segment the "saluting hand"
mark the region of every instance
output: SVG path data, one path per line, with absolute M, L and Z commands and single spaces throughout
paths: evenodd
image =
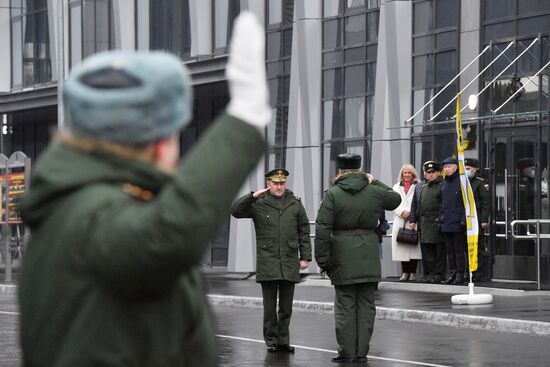
M 260 198 L 261 197 L 262 197 L 265 192 L 269 191 L 269 188 L 265 188 L 260 190 L 259 190 L 253 193 L 253 197 L 256 199 Z
M 300 270 L 304 270 L 305 269 L 309 266 L 309 262 L 306 260 L 300 260 Z

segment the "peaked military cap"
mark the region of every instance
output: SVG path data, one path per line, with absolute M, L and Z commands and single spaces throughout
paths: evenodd
M 265 177 L 273 182 L 286 182 L 287 175 L 288 177 L 290 173 L 286 170 L 282 168 L 275 168 L 265 174 Z
M 341 169 L 359 169 L 361 166 L 361 156 L 353 153 L 342 153 L 344 154 L 339 154 L 337 157 L 338 168 Z
M 434 161 L 428 161 L 424 163 L 423 168 L 424 172 L 435 171 L 440 171 L 441 169 L 440 164 Z
M 532 158 L 522 158 L 517 160 L 517 165 L 518 169 L 522 169 L 528 167 L 533 167 L 535 166 L 534 161 Z
M 464 162 L 465 166 L 469 166 L 472 167 L 479 168 L 479 161 L 477 159 L 473 158 L 465 158 Z
M 456 158 L 452 157 L 448 157 L 443 160 L 441 164 L 444 166 L 444 165 L 449 164 L 453 164 L 458 165 L 458 160 Z

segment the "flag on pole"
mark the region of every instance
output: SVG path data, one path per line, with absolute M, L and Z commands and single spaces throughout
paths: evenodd
M 478 243 L 479 227 L 475 202 L 473 192 L 468 178 L 465 173 L 464 154 L 464 144 L 462 134 L 462 126 L 460 100 L 460 92 L 457 96 L 456 109 L 456 120 L 457 146 L 460 180 L 461 189 L 466 218 L 469 267 L 469 272 L 473 272 L 477 270 L 478 266 Z

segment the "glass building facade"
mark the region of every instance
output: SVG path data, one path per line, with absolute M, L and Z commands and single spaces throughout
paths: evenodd
M 190 70 L 195 96 L 193 121 L 181 135 L 184 156 L 230 99 L 224 73 L 233 21 L 241 10 L 253 11 L 264 25 L 266 40 L 266 68 L 273 122 L 265 130 L 268 152 L 244 186 L 242 193 L 264 187 L 264 171 L 282 165 L 290 171 L 289 186 L 301 198 L 312 221 L 315 217 L 322 195 L 336 173 L 335 158 L 341 152 L 355 152 L 364 156 L 363 168 L 389 184 L 395 183 L 400 166 L 411 161 L 418 170 L 427 159 L 441 160 L 456 153 L 453 97 L 463 88 L 463 105 L 467 94 L 479 93 L 478 108 L 464 111 L 464 135 L 468 143 L 466 157 L 480 158 L 482 175 L 487 179 L 491 194 L 491 226 L 483 235 L 483 260 L 489 278 L 533 284 L 537 261 L 542 269 L 541 279 L 547 288 L 550 282 L 550 245 L 543 240 L 538 258 L 533 240 L 515 240 L 510 226 L 513 219 L 550 219 L 548 191 L 549 152 L 549 74 L 550 0 L 481 0 L 474 3 L 458 0 L 422 0 L 400 1 L 378 0 L 122 0 L 6 0 L 9 6 L 0 10 L 0 44 L 11 52 L 0 54 L 0 115 L 3 127 L 0 149 L 6 155 L 21 149 L 34 160 L 49 142 L 49 130 L 64 123 L 57 101 L 59 80 L 65 79 L 71 68 L 87 56 L 108 49 L 166 50 L 180 57 Z M 238 271 L 254 271 L 254 236 L 249 222 L 229 220 L 212 243 L 204 261 Z M 383 274 L 390 277 L 399 271 L 386 256 L 383 260 Z M 487 51 L 458 77 L 456 76 L 487 47 Z M 516 228 L 515 234 L 532 232 L 533 227 Z M 410 123 L 403 122 L 427 105 Z M 523 85 L 524 90 L 509 99 Z

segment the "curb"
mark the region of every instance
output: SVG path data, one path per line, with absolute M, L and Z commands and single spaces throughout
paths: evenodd
M 0 285 L 0 294 L 11 294 L 9 295 L 16 294 L 17 292 L 17 285 L 1 284 Z
M 498 332 L 517 333 L 526 335 L 550 337 L 550 323 L 545 322 L 469 315 L 447 312 L 415 310 L 384 307 L 376 306 L 377 313 L 375 317 L 379 320 L 387 320 L 431 324 L 442 326 Z M 210 294 L 208 298 L 211 304 L 220 306 L 254 308 L 263 308 L 263 302 L 261 297 L 250 297 L 219 295 Z M 293 305 L 295 311 L 333 314 L 334 309 L 333 303 L 327 302 L 317 302 L 294 300 Z
M 455 294 L 468 293 L 468 285 L 452 285 L 438 284 L 414 283 L 409 282 L 405 283 L 382 281 L 378 283 L 378 290 L 395 290 L 402 291 L 423 292 L 449 294 Z M 550 291 L 544 291 L 509 289 L 482 287 L 475 286 L 476 293 L 483 294 L 490 294 L 494 296 L 520 297 L 539 296 L 550 296 Z M 329 279 L 308 279 L 301 283 L 300 286 L 311 286 L 332 287 Z

